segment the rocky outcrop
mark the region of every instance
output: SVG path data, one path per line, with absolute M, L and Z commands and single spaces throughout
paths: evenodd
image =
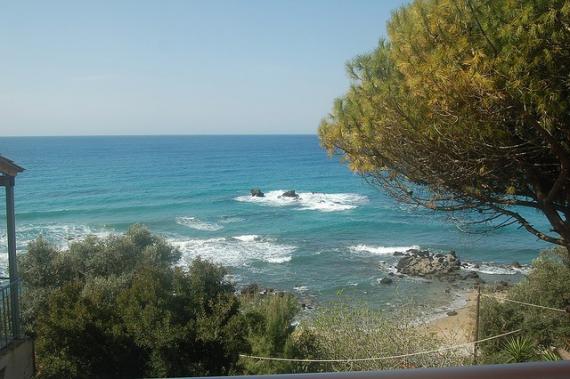
M 295 193 L 297 192 L 294 190 L 290 190 L 285 192 L 280 196 L 282 197 L 295 198 L 295 199 L 299 198 L 299 195 Z
M 400 259 L 396 267 L 399 273 L 415 276 L 430 278 L 442 278 L 446 277 L 453 278 L 459 277 L 459 272 L 462 264 L 453 251 L 446 254 L 434 254 L 426 250 L 411 249 L 406 252 L 404 257 Z
M 258 188 L 253 188 L 255 189 L 251 189 L 250 192 L 252 197 L 263 197 L 265 196 L 263 192 Z

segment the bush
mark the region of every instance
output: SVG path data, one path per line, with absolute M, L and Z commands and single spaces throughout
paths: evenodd
M 247 329 L 233 286 L 224 280 L 226 272 L 222 267 L 197 259 L 186 269 L 172 265 L 180 259 L 180 253 L 161 238 L 154 236 L 143 227 L 133 226 L 126 234 L 102 239 L 91 237 L 71 245 L 68 250 L 59 251 L 40 238 L 29 245 L 28 253 L 22 256 L 20 264 L 24 286 L 23 307 L 27 332 L 35 337 L 38 375 L 44 378 L 76 377 L 81 378 L 167 376 L 228 375 L 236 372 L 239 352 L 249 349 L 243 332 Z
M 522 334 L 536 350 L 543 350 L 548 347 L 553 346 L 567 348 L 570 335 L 570 319 L 567 314 L 506 302 L 502 303 L 494 299 L 484 297 L 481 302 L 480 327 L 482 338 L 522 328 Z M 570 304 L 570 269 L 566 260 L 567 254 L 560 248 L 543 252 L 533 263 L 533 267 L 527 278 L 510 289 L 506 294 L 507 299 L 535 304 L 549 307 L 563 309 Z M 482 348 L 488 363 L 505 362 L 505 340 L 498 339 L 483 343 Z M 528 359 L 542 359 L 542 354 L 536 354 Z
M 391 356 L 414 352 L 437 349 L 445 343 L 421 326 L 408 309 L 402 309 L 397 314 L 386 315 L 380 311 L 371 309 L 365 305 L 354 306 L 338 303 L 317 311 L 317 315 L 313 321 L 302 326 L 313 334 L 322 358 L 328 359 L 366 358 Z M 327 371 L 370 370 L 396 369 L 426 367 L 443 367 L 453 365 L 461 365 L 466 361 L 462 351 L 448 351 L 397 359 L 330 363 L 322 364 Z
M 244 313 L 248 326 L 248 341 L 251 347 L 250 353 L 257 356 L 276 357 L 288 357 L 287 350 L 290 344 L 289 340 L 294 331 L 293 320 L 299 309 L 298 303 L 295 297 L 290 294 L 282 293 L 271 293 L 267 295 L 253 295 L 245 296 Z M 282 362 L 273 362 L 244 358 L 242 362 L 245 374 L 270 374 L 291 372 L 290 364 Z

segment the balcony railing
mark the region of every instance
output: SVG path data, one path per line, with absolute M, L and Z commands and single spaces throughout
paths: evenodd
M 7 346 L 14 340 L 19 338 L 20 322 L 19 308 L 13 306 L 14 302 L 20 295 L 19 291 L 20 285 L 19 281 L 1 283 L 0 288 L 0 350 L 5 348 Z
M 453 367 L 378 371 L 356 372 L 344 372 L 305 374 L 268 375 L 250 376 L 234 376 L 233 379 L 299 379 L 303 378 L 314 379 L 486 379 L 566 379 L 570 378 L 570 361 L 559 361 L 557 362 L 535 362 L 512 364 Z M 221 379 L 224 377 L 209 377 L 206 379 Z

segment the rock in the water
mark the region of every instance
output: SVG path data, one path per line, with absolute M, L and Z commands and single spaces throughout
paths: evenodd
M 514 268 L 520 268 L 518 269 L 522 268 L 522 265 L 517 261 L 515 261 L 510 265 Z
M 393 279 L 386 277 L 385 277 L 380 280 L 381 285 L 382 284 L 391 284 L 393 283 Z
M 290 190 L 285 192 L 280 196 L 285 197 L 294 198 L 298 198 L 299 196 L 296 192 L 295 190 Z
M 434 277 L 452 279 L 456 278 L 461 267 L 461 263 L 453 251 L 446 254 L 433 254 L 426 250 L 411 249 L 406 252 L 406 256 L 400 259 L 396 267 L 399 272 L 407 275 L 414 276 L 427 277 L 429 278 Z
M 253 188 L 255 189 L 251 189 L 250 192 L 252 197 L 263 197 L 265 196 L 263 192 L 258 188 Z
M 453 311 L 449 311 L 445 314 L 447 314 L 447 316 L 456 316 L 458 313 L 457 312 L 452 310 Z

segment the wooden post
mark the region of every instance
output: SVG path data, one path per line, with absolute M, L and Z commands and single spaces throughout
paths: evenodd
M 12 329 L 12 333 L 15 338 L 21 338 L 20 329 L 19 291 L 19 286 L 17 266 L 16 249 L 15 213 L 14 196 L 14 177 L 9 177 L 6 187 L 6 208 L 7 230 L 8 253 L 10 286 L 10 290 Z
M 476 321 L 475 326 L 474 337 L 475 341 L 479 341 L 479 334 L 480 312 L 480 302 L 481 292 L 480 283 L 477 283 L 477 289 L 476 310 Z M 473 360 L 473 364 L 476 365 L 477 363 L 478 348 L 478 344 L 474 342 Z

